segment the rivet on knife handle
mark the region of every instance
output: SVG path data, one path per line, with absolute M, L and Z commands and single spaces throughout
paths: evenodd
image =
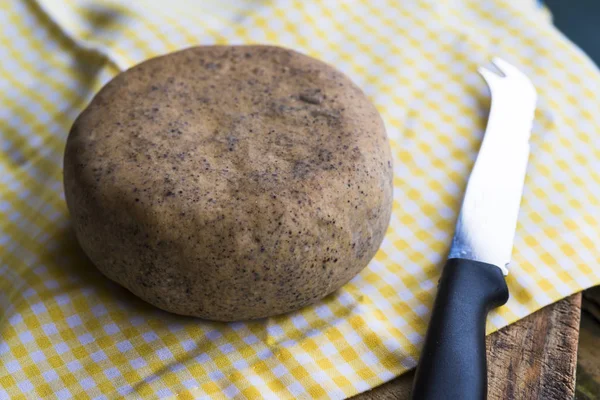
M 412 398 L 416 400 L 479 400 L 487 398 L 487 373 L 485 339 L 486 318 L 489 311 L 506 303 L 508 299 L 508 289 L 503 275 L 507 273 L 506 267 L 510 261 L 529 153 L 529 140 L 536 102 L 536 91 L 529 79 L 515 67 L 500 59 L 495 59 L 494 63 L 502 73 L 503 77 L 486 69 L 479 69 L 491 90 L 492 104 L 484 138 L 466 189 L 449 256 L 441 277 L 413 386 Z

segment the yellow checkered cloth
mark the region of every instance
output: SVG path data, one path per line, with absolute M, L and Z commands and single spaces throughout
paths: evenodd
M 402 0 L 307 1 L 303 0 L 104 1 L 4 0 L 0 10 L 0 398 L 162 398 L 176 395 L 183 399 L 211 397 L 259 398 L 342 398 L 370 389 L 416 365 L 438 279 L 450 242 L 464 187 L 483 135 L 490 96 L 475 68 L 497 54 L 518 66 L 532 78 L 540 95 L 531 141 L 531 156 L 508 283 L 512 295 L 507 305 L 490 315 L 488 331 L 498 329 L 566 296 L 600 282 L 600 102 L 600 74 L 590 61 L 552 27 L 549 15 L 532 0 Z M 344 288 L 315 305 L 292 314 L 250 323 L 215 323 L 170 315 L 148 305 L 101 276 L 80 251 L 70 227 L 62 190 L 62 158 L 66 137 L 73 120 L 105 82 L 122 70 L 152 56 L 195 44 L 270 43 L 289 47 L 331 63 L 345 72 L 368 94 L 384 118 L 391 143 L 395 166 L 393 214 L 389 231 L 374 261 Z

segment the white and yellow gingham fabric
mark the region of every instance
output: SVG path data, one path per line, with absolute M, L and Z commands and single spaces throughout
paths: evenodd
M 540 96 L 531 142 L 531 156 L 508 283 L 512 295 L 507 305 L 491 315 L 488 330 L 496 330 L 572 293 L 600 283 L 600 74 L 588 59 L 553 28 L 549 16 L 532 0 L 410 0 L 295 0 L 111 1 L 5 0 L 0 7 L 0 399 L 43 398 L 71 399 L 162 398 L 176 395 L 183 399 L 211 397 L 260 398 L 344 398 L 388 381 L 416 364 L 441 268 L 448 248 L 463 191 L 483 134 L 489 102 L 486 86 L 475 70 L 496 54 L 514 63 L 532 78 Z M 196 44 L 269 43 L 289 47 L 321 59 L 341 69 L 366 91 L 384 118 L 392 147 L 395 165 L 393 218 L 385 241 L 370 266 L 337 293 L 315 305 L 286 316 L 249 323 L 220 324 L 171 315 L 149 306 L 101 276 L 83 255 L 71 232 L 62 189 L 62 153 L 71 123 L 103 83 L 122 70 L 149 57 Z

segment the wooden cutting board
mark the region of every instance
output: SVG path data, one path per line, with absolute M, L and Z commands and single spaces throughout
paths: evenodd
M 579 293 L 546 307 L 519 321 L 492 334 L 487 337 L 488 370 L 488 400 L 511 399 L 535 399 L 554 400 L 573 399 L 575 394 L 575 377 L 581 310 L 581 294 Z M 356 400 L 409 400 L 414 371 L 411 371 L 381 386 L 352 398 Z

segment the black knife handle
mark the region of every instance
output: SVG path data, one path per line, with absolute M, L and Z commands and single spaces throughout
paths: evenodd
M 486 319 L 488 311 L 506 303 L 509 295 L 507 286 L 501 270 L 495 265 L 464 259 L 448 259 L 439 282 L 437 294 L 419 363 L 416 371 L 412 394 L 413 400 L 481 400 L 487 398 L 487 373 L 485 335 Z

